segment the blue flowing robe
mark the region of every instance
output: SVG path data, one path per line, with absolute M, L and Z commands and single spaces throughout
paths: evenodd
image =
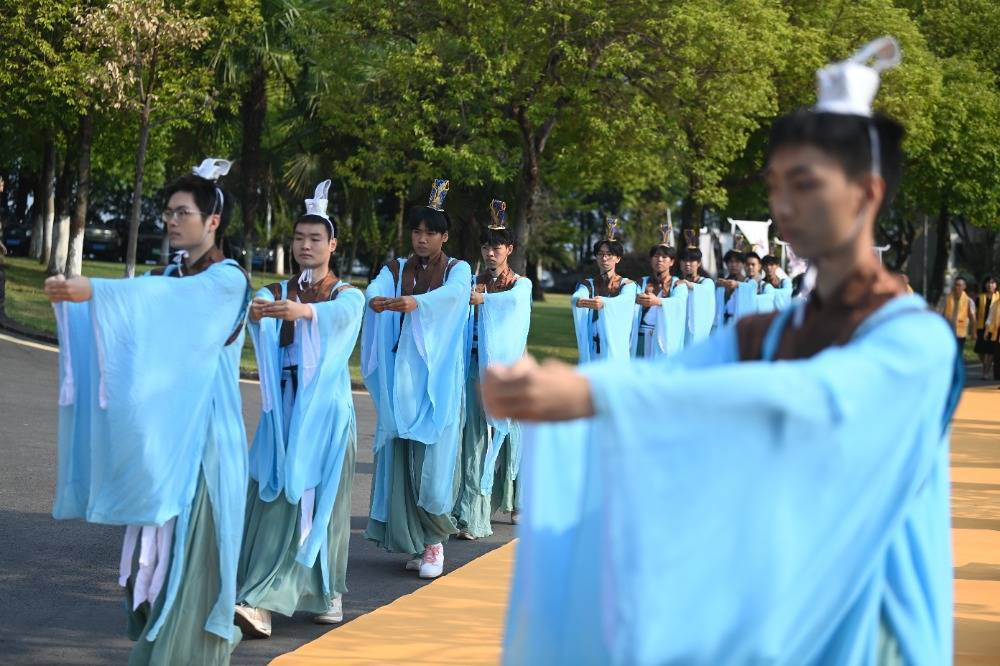
M 470 315 L 470 328 L 478 320 L 478 370 L 480 378 L 490 364 L 512 364 L 524 355 L 530 326 L 532 283 L 528 278 L 519 276 L 511 290 L 483 294 L 484 303 L 477 307 L 479 318 Z M 512 469 L 519 469 L 521 454 L 521 433 L 519 424 L 510 419 L 497 419 L 485 413 L 480 406 L 478 410 L 491 429 L 479 491 L 484 495 L 491 495 L 495 476 L 494 471 L 504 440 L 508 439 L 509 453 L 512 459 Z M 467 335 L 468 358 L 471 358 L 472 330 Z M 479 402 L 478 396 L 472 396 L 468 398 Z
M 689 288 L 687 316 L 687 328 L 684 341 L 685 347 L 708 337 L 711 332 L 716 315 L 716 289 L 713 281 L 704 277 L 700 282 L 695 284 L 693 288 Z
M 56 304 L 60 333 L 60 385 L 58 474 L 53 516 L 58 519 L 82 518 L 100 524 L 161 526 L 176 517 L 166 598 L 157 622 L 146 635 L 149 641 L 155 640 L 171 609 L 184 573 L 182 565 L 190 514 L 199 475 L 203 471 L 212 508 L 219 551 L 221 590 L 204 629 L 227 640 L 236 640 L 232 619 L 247 481 L 246 440 L 238 381 L 243 332 L 228 347 L 223 344 L 243 319 L 249 294 L 246 277 L 234 262 L 226 260 L 185 279 L 151 276 L 135 280 L 91 279 L 93 295 L 88 302 Z
M 299 383 L 290 414 L 286 414 L 281 392 L 282 350 L 280 343 L 281 320 L 266 317 L 249 325 L 256 353 L 261 381 L 262 413 L 250 452 L 250 476 L 258 482 L 260 499 L 269 502 L 284 496 L 291 504 L 300 502 L 305 491 L 315 488 L 314 525 L 295 560 L 308 568 L 320 557 L 325 595 L 330 593 L 328 565 L 328 526 L 333 511 L 346 452 L 356 437 L 356 423 L 348 361 L 359 335 L 364 307 L 364 296 L 359 289 L 338 286 L 339 292 L 334 300 L 312 303 L 313 319 L 297 321 L 295 344 L 299 347 Z M 274 301 L 274 295 L 266 288 L 257 291 L 256 298 Z M 282 298 L 287 298 L 287 281 L 282 281 Z
M 597 416 L 591 419 L 527 427 L 522 480 L 526 498 L 505 639 L 504 663 L 874 664 L 880 621 L 896 636 L 906 664 L 944 664 L 952 659 L 952 575 L 950 549 L 947 425 L 961 382 L 952 335 L 944 321 L 928 311 L 920 298 L 903 296 L 889 302 L 864 321 L 846 346 L 828 348 L 807 360 L 738 362 L 736 327 L 727 326 L 673 360 L 586 366 Z M 647 416 L 661 413 L 670 404 L 670 427 L 656 428 Z M 773 326 L 765 343 L 765 359 L 778 340 Z M 755 391 L 719 391 L 718 386 L 754 386 Z M 793 309 L 777 317 L 785 324 Z
M 600 359 L 615 359 L 620 360 L 629 358 L 631 351 L 631 338 L 634 314 L 635 299 L 638 292 L 637 285 L 630 281 L 621 286 L 619 294 L 614 297 L 601 297 L 603 308 L 597 312 L 596 319 L 593 310 L 577 307 L 576 302 L 582 298 L 590 298 L 590 293 L 584 283 L 579 284 L 571 298 L 571 306 L 578 348 L 580 364 Z M 600 340 L 599 349 L 596 340 Z
M 689 293 L 687 287 L 677 288 L 678 277 L 671 277 L 671 295 L 661 298 L 661 305 L 650 308 L 649 317 L 654 323 L 653 336 L 650 358 L 661 356 L 672 356 L 682 350 L 687 331 L 687 318 Z M 639 355 L 640 329 L 642 322 L 642 307 L 636 303 L 634 307 L 634 318 L 630 345 L 633 358 Z M 637 294 L 643 294 L 650 278 L 647 276 L 642 278 L 637 290 Z
M 752 280 L 738 282 L 737 286 L 727 300 L 724 287 L 717 287 L 716 292 L 716 312 L 714 328 L 718 329 L 728 324 L 735 324 L 741 317 L 758 313 L 757 298 L 757 283 Z M 726 319 L 727 309 L 731 306 L 732 311 L 728 320 Z
M 413 440 L 428 445 L 421 474 L 419 506 L 435 516 L 452 511 L 454 500 L 453 480 L 460 441 L 465 395 L 465 339 L 471 289 L 471 269 L 467 262 L 457 261 L 449 271 L 443 285 L 426 293 L 413 296 L 419 306 L 414 312 L 407 313 L 400 328 L 400 313 L 387 311 L 378 314 L 366 306 L 362 330 L 361 362 L 364 380 L 376 407 L 377 421 L 374 443 L 376 466 L 370 517 L 385 523 L 388 513 L 392 463 L 392 446 L 387 446 L 395 438 Z M 384 267 L 366 290 L 366 298 L 399 296 L 400 288 L 388 267 Z M 400 277 L 407 260 L 398 258 Z

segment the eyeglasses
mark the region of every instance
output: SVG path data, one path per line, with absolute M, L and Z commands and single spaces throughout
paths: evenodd
M 169 223 L 176 218 L 179 222 L 183 222 L 195 216 L 201 216 L 200 211 L 194 211 L 185 207 L 180 207 L 175 209 L 165 209 L 161 216 L 164 223 Z
M 608 252 L 599 252 L 595 254 L 595 257 L 599 259 L 605 259 L 616 255 L 613 254 Z

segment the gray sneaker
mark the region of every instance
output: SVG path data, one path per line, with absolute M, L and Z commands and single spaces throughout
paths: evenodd
M 269 610 L 253 607 L 242 603 L 235 606 L 234 622 L 242 631 L 244 636 L 251 638 L 267 638 L 272 634 L 271 618 L 271 614 Z
M 317 615 L 313 617 L 313 622 L 317 624 L 340 624 L 343 620 L 342 598 L 338 596 L 332 599 L 328 608 L 325 612 Z
M 408 560 L 405 566 L 405 570 L 410 571 L 419 571 L 423 560 L 423 554 L 413 556 L 410 560 Z

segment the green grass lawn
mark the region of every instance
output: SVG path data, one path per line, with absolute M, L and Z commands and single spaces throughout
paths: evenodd
M 35 329 L 55 335 L 55 320 L 51 306 L 45 298 L 42 289 L 45 273 L 44 268 L 32 259 L 7 257 L 6 261 L 6 315 L 17 322 Z M 529 352 L 539 358 L 554 357 L 575 363 L 577 356 L 568 295 L 548 294 L 545 302 L 533 303 L 531 326 L 528 343 Z M 92 261 L 84 261 L 83 274 L 90 277 L 121 278 L 124 272 L 123 264 Z M 256 367 L 252 346 L 248 336 L 243 349 L 241 365 L 244 370 L 255 371 Z M 350 359 L 350 368 L 353 381 L 361 382 L 359 343 L 355 348 Z M 253 287 L 258 288 L 278 280 L 278 276 L 256 272 L 252 277 Z M 144 274 L 154 266 L 137 266 L 137 274 Z

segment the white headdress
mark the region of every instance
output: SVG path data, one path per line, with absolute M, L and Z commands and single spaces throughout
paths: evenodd
M 324 218 L 330 224 L 331 234 L 331 238 L 334 235 L 332 222 L 327 212 L 328 204 L 328 193 L 332 183 L 331 179 L 327 179 L 317 185 L 312 199 L 305 199 L 306 214 Z
M 845 61 L 832 64 L 817 71 L 817 102 L 814 108 L 816 112 L 872 117 L 872 103 L 879 88 L 881 72 L 897 65 L 901 60 L 901 48 L 893 37 L 885 36 L 870 42 Z M 871 122 L 868 127 L 871 153 L 872 173 L 881 175 L 881 149 L 877 130 Z
M 880 85 L 880 72 L 900 64 L 901 58 L 901 51 L 898 43 L 894 38 L 886 36 L 875 40 L 866 45 L 845 61 L 831 64 L 817 71 L 818 96 L 814 111 L 841 114 L 847 114 L 872 117 L 872 103 Z
M 230 161 L 218 158 L 207 158 L 198 165 L 192 168 L 193 174 L 214 182 L 219 178 L 228 174 L 232 165 Z
M 205 159 L 198 165 L 192 168 L 192 173 L 215 183 L 219 178 L 228 174 L 233 162 L 224 159 L 211 157 Z M 216 206 L 210 214 L 222 214 L 224 207 L 224 195 L 220 187 L 216 187 Z

